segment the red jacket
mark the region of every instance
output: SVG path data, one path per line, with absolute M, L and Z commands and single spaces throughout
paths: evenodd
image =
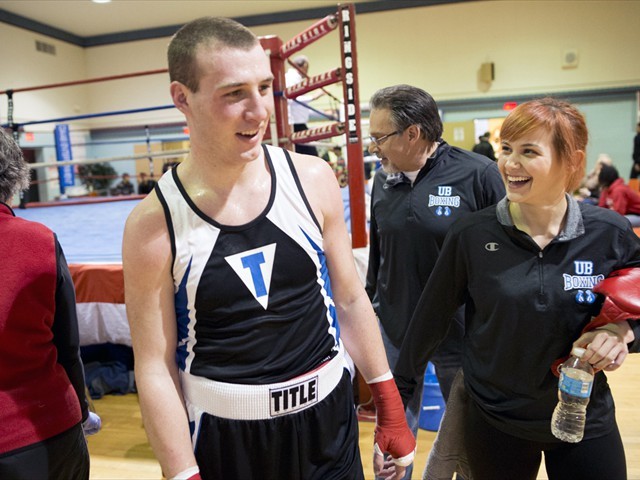
M 599 200 L 599 206 L 613 210 L 623 215 L 632 214 L 640 215 L 640 193 L 634 190 L 624 183 L 623 178 L 618 178 L 608 187 L 602 190 Z
M 9 207 L 0 203 L 0 243 L 2 251 L 0 301 L 0 454 L 47 439 L 67 430 L 80 422 L 82 415 L 78 395 L 59 359 L 68 355 L 67 351 L 54 343 L 54 332 L 58 331 L 54 324 L 59 277 L 57 242 L 53 233 L 43 225 L 15 217 Z M 71 349 L 78 346 L 70 344 Z

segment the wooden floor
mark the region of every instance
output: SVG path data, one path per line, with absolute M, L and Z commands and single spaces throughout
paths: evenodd
M 103 420 L 103 430 L 97 435 L 89 438 L 89 446 L 91 454 L 91 479 L 110 480 L 124 479 L 131 480 L 158 480 L 162 478 L 160 468 L 147 441 L 142 423 L 136 395 L 131 394 L 124 396 L 106 396 L 102 399 L 94 401 L 94 407 Z M 621 369 L 608 375 L 613 391 L 617 409 L 617 418 L 625 447 L 629 480 L 640 480 L 640 406 L 638 399 L 640 392 L 640 354 L 630 355 Z M 361 435 L 360 446 L 367 480 L 373 479 L 371 463 L 373 432 L 374 423 L 369 422 L 360 422 Z M 420 477 L 436 433 L 420 430 L 418 437 L 418 453 L 416 458 L 414 480 Z M 543 465 L 537 479 L 547 479 Z

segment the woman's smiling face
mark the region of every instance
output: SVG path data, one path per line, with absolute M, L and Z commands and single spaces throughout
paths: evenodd
M 566 190 L 568 180 L 567 171 L 557 157 L 553 147 L 551 132 L 543 128 L 539 128 L 525 133 L 519 138 L 501 141 L 501 149 L 498 159 L 498 165 L 501 172 L 509 200 L 513 202 L 542 206 L 556 203 L 559 197 L 563 197 Z

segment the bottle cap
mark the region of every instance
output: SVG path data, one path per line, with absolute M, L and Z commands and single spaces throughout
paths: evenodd
M 580 358 L 583 356 L 587 349 L 579 347 L 574 347 L 571 352 L 573 356 Z

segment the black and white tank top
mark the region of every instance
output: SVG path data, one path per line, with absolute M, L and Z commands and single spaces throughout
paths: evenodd
M 165 173 L 159 181 L 157 192 L 164 209 L 173 249 L 173 272 L 178 338 L 176 357 L 180 370 L 222 382 L 248 384 L 265 384 L 287 380 L 312 369 L 335 354 L 340 348 L 339 330 L 323 247 L 322 231 L 303 191 L 297 174 L 287 151 L 280 148 L 265 146 L 263 151 L 272 177 L 270 198 L 264 211 L 249 223 L 237 226 L 222 225 L 202 212 L 189 197 L 179 178 L 179 166 Z

